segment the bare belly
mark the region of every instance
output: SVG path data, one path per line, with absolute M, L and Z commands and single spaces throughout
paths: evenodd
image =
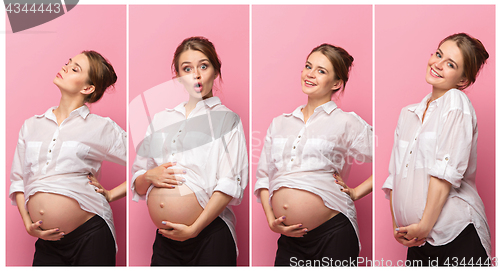
M 203 209 L 200 205 L 194 193 L 185 184 L 172 189 L 164 188 L 154 188 L 150 191 L 147 203 L 151 219 L 157 228 L 167 228 L 162 223 L 162 221 L 166 221 L 188 225 L 192 225 L 203 211 Z
M 33 222 L 36 222 L 40 220 L 43 222 L 41 228 L 45 230 L 59 228 L 59 231 L 67 234 L 86 222 L 86 221 L 91 218 L 96 214 L 82 210 L 77 201 L 66 196 L 55 194 L 42 192 L 38 192 L 31 196 L 30 197 L 27 205 L 30 216 Z
M 284 225 L 290 225 L 301 224 L 310 231 L 327 221 L 340 212 L 328 208 L 324 204 L 323 200 L 319 196 L 304 190 L 283 187 L 274 192 L 271 201 L 272 206 L 275 217 L 285 216 L 286 218 Z

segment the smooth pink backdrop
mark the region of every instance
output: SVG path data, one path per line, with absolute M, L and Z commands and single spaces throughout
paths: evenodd
M 189 98 L 186 93 L 168 91 L 166 82 L 172 79 L 171 63 L 176 47 L 187 37 L 203 35 L 213 42 L 221 61 L 223 83 L 218 85 L 214 95 L 221 98 L 222 103 L 239 115 L 242 121 L 248 146 L 249 136 L 249 11 L 248 5 L 232 6 L 219 5 L 209 6 L 196 5 L 184 6 L 145 6 L 129 5 L 130 37 L 129 41 L 130 51 L 130 127 L 132 140 L 130 144 L 130 164 L 135 160 L 135 146 L 145 133 L 148 122 L 145 108 L 139 95 L 143 93 L 150 116 L 166 108 L 172 108 Z M 150 264 L 156 228 L 151 221 L 145 201 L 137 203 L 130 200 L 129 210 L 130 224 L 130 266 L 146 266 Z M 239 252 L 238 265 L 249 266 L 249 185 L 245 192 L 245 196 L 241 204 L 233 208 L 237 219 L 236 228 Z
M 492 239 L 493 257 L 495 253 L 495 83 L 495 5 L 441 6 L 436 5 L 428 6 L 420 5 L 418 6 L 375 6 L 375 128 L 378 141 L 376 151 L 375 250 L 375 260 L 392 260 L 392 265 L 396 265 L 398 260 L 406 260 L 406 248 L 398 243 L 392 235 L 392 222 L 389 201 L 385 199 L 381 188 L 388 175 L 388 166 L 394 137 L 393 135 L 401 108 L 409 104 L 418 103 L 432 90 L 425 80 L 426 65 L 430 55 L 434 53 L 440 41 L 448 35 L 460 32 L 467 32 L 482 41 L 490 56 L 475 84 L 465 90 L 476 111 L 479 131 L 478 148 L 478 160 L 476 182 L 479 193 L 485 206 Z
M 105 56 L 112 64 L 118 77 L 115 89 L 106 93 L 100 101 L 90 107 L 91 113 L 109 117 L 124 129 L 126 128 L 126 7 L 122 5 L 107 6 L 103 5 L 96 6 L 78 5 L 68 13 L 54 20 L 34 28 L 13 34 L 7 21 L 6 48 L 6 172 L 5 179 L 9 180 L 10 170 L 19 132 L 24 120 L 35 115 L 44 113 L 49 107 L 59 105 L 60 91 L 52 82 L 56 74 L 69 59 L 84 50 L 94 50 Z M 23 266 L 32 264 L 35 238 L 28 235 L 16 206 L 12 206 L 8 197 L 10 181 L 5 181 L 6 192 L 6 266 Z M 117 256 L 117 265 L 126 265 L 126 200 L 122 199 L 111 203 L 117 236 L 119 250 Z M 126 167 L 104 161 L 101 172 L 101 182 L 105 188 L 110 189 L 126 180 Z
M 307 96 L 301 92 L 300 75 L 309 52 L 315 47 L 323 43 L 329 43 L 345 48 L 354 58 L 354 63 L 344 95 L 335 101 L 343 111 L 354 111 L 370 124 L 372 124 L 372 7 L 368 5 L 346 6 L 256 6 L 252 6 L 252 126 L 252 177 L 254 176 L 268 126 L 274 117 L 291 112 L 300 105 L 307 103 Z M 273 266 L 279 235 L 269 229 L 261 204 L 256 202 L 256 198 L 252 194 L 252 266 Z M 372 198 L 371 194 L 356 202 L 362 249 L 359 256 L 371 259 L 372 251 Z M 372 163 L 353 166 L 348 183 L 353 188 L 371 175 Z M 252 179 L 252 192 L 256 178 Z

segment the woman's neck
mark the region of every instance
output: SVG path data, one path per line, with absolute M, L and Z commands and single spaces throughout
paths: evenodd
M 330 101 L 331 100 L 326 98 L 318 99 L 314 99 L 310 97 L 308 97 L 308 102 L 304 108 L 303 107 L 302 112 L 304 116 L 304 122 L 308 122 L 307 121 L 309 118 L 314 112 L 314 111 L 317 107 L 322 105 Z
M 208 95 L 202 98 L 201 98 L 190 96 L 188 101 L 185 106 L 186 115 L 186 119 L 192 111 L 196 107 L 197 103 L 203 100 L 213 97 L 213 95 L 211 91 Z
M 69 116 L 71 112 L 85 104 L 84 103 L 83 100 L 62 96 L 60 100 L 59 106 L 55 109 L 53 111 L 57 119 L 57 121 L 59 125 Z
M 448 90 L 438 89 L 433 87 L 431 96 L 429 102 L 431 102 L 439 98 L 445 94 Z

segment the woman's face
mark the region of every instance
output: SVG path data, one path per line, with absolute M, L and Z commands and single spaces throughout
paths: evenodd
M 444 42 L 430 58 L 428 62 L 426 77 L 426 81 L 436 89 L 446 91 L 453 88 L 457 88 L 465 85 L 467 79 L 463 76 L 464 72 L 464 63 L 461 51 L 454 41 L 449 40 Z
M 196 98 L 211 97 L 212 95 L 212 89 L 215 78 L 216 79 L 217 75 L 213 66 L 206 55 L 199 51 L 195 50 L 185 50 L 179 57 L 179 76 L 182 83 L 191 96 Z
M 68 61 L 61 69 L 57 74 L 53 81 L 55 85 L 59 87 L 63 91 L 71 95 L 76 95 L 81 94 L 86 95 L 90 94 L 93 90 L 93 86 L 88 84 L 89 78 L 88 74 L 89 68 L 89 62 L 87 56 L 83 54 L 80 54 L 68 60 Z
M 302 91 L 311 98 L 320 98 L 318 99 L 326 98 L 330 99 L 333 91 L 341 86 L 342 82 L 341 80 L 335 80 L 335 75 L 332 64 L 327 57 L 320 52 L 314 52 L 309 55 L 304 68 L 301 74 Z

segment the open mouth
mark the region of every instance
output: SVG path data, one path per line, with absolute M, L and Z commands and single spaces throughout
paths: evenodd
M 308 80 L 305 80 L 304 82 L 306 86 L 312 86 L 310 87 L 315 86 L 318 84 L 315 84 L 312 82 Z
M 431 75 L 435 76 L 433 77 L 444 78 L 436 72 L 432 67 L 430 70 Z
M 194 84 L 194 87 L 195 91 L 200 92 L 202 91 L 203 87 L 201 83 L 199 82 L 198 82 Z

